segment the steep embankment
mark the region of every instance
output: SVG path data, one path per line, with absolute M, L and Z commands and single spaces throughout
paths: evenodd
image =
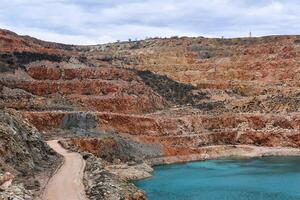
M 13 185 L 6 191 L 7 187 L 4 187 L 4 193 L 0 192 L 0 199 L 25 198 L 31 199 L 33 196 L 37 197 L 47 181 L 47 176 L 51 175 L 52 170 L 55 166 L 58 160 L 57 156 L 46 144 L 42 139 L 37 129 L 32 126 L 28 122 L 23 120 L 19 114 L 12 110 L 1 110 L 0 113 L 0 174 L 7 172 L 12 173 L 11 180 L 13 177 Z M 7 181 L 11 179 L 7 179 L 0 183 L 0 186 Z M 30 192 L 24 189 L 32 190 Z

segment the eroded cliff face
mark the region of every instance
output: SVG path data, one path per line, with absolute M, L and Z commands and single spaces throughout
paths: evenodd
M 299 88 L 300 80 L 300 36 L 274 36 L 258 38 L 221 39 L 193 38 L 151 39 L 141 41 L 116 43 L 91 46 L 73 46 L 44 42 L 28 37 L 22 37 L 2 29 L 0 33 L 0 81 L 1 85 L 0 106 L 15 109 L 42 133 L 44 138 L 69 138 L 65 142 L 69 148 L 77 151 L 92 153 L 108 166 L 119 164 L 127 166 L 141 164 L 137 157 L 149 164 L 166 163 L 213 158 L 232 155 L 269 155 L 286 153 L 297 154 L 300 143 L 300 119 L 299 110 L 300 92 Z M 106 169 L 118 176 L 122 174 L 117 166 Z
M 50 149 L 43 141 L 40 136 L 37 130 L 27 122 L 21 119 L 18 114 L 11 110 L 2 110 L 0 114 L 1 116 L 0 120 L 1 126 L 1 163 L 5 163 L 8 168 L 12 168 L 16 171 L 24 176 L 37 169 L 47 163 L 46 161 L 55 155 Z
M 31 199 L 38 196 L 38 193 L 45 184 L 45 180 L 40 180 L 40 174 L 46 172 L 51 175 L 52 167 L 56 164 L 58 157 L 46 144 L 42 139 L 37 129 L 31 125 L 28 121 L 24 121 L 20 115 L 14 110 L 7 109 L 0 111 L 0 177 L 5 179 L 1 182 L 0 180 L 0 199 Z M 11 181 L 14 185 L 8 188 L 7 187 L 2 188 L 2 184 L 10 186 Z M 4 174 L 12 174 L 9 176 Z
M 225 112 L 298 112 L 299 108 L 296 103 L 299 101 L 299 55 L 300 51 L 299 36 L 269 36 L 271 37 L 251 38 L 223 39 L 191 38 L 153 39 L 128 43 L 121 43 L 95 46 L 93 50 L 87 57 L 92 59 L 96 59 L 100 52 L 111 56 L 111 62 L 117 66 L 142 70 L 148 70 L 157 74 L 155 75 L 164 75 L 176 82 L 188 84 L 192 84 L 195 87 L 188 90 L 201 90 L 197 93 L 202 95 L 203 101 L 207 100 L 205 107 L 212 110 L 216 107 L 221 108 L 226 108 Z M 203 103 L 199 105 L 196 103 L 201 110 Z M 195 101 L 189 102 L 184 103 L 195 104 Z M 148 81 L 149 75 L 146 84 L 151 85 Z M 157 88 L 154 84 L 152 87 Z
M 166 156 L 196 153 L 198 148 L 211 145 L 235 145 L 242 144 L 264 146 L 279 146 L 298 147 L 299 117 L 299 78 L 297 74 L 300 68 L 298 60 L 300 48 L 298 36 L 276 36 L 257 38 L 226 39 L 186 38 L 160 39 L 151 39 L 143 41 L 91 46 L 72 46 L 42 42 L 28 37 L 21 37 L 6 31 L 2 31 L 2 52 L 17 54 L 13 57 L 0 60 L 7 65 L 1 74 L 2 91 L 0 106 L 16 109 L 48 137 L 57 130 L 63 130 L 77 128 L 86 129 L 95 129 L 106 132 L 115 132 L 139 142 L 159 144 Z M 60 56 L 64 59 L 56 59 L 41 57 L 33 60 L 31 53 L 38 52 L 53 56 Z M 25 52 L 24 56 L 16 56 Z

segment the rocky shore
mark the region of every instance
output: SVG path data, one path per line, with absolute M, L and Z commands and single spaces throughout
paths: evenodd
M 152 177 L 153 168 L 152 167 L 156 165 L 167 164 L 195 161 L 202 161 L 206 160 L 230 158 L 235 159 L 247 159 L 255 157 L 272 156 L 300 156 L 300 148 L 276 147 L 259 147 L 251 145 L 220 145 L 203 147 L 201 153 L 184 156 L 169 156 L 171 157 L 158 156 L 146 159 L 135 160 L 133 155 L 135 151 L 127 151 L 126 154 L 128 156 L 127 160 L 114 159 L 113 161 L 109 158 L 116 158 L 120 156 L 119 152 L 114 149 L 109 151 L 110 145 L 104 143 L 109 141 L 104 137 L 100 138 L 93 138 L 94 141 L 104 141 L 101 145 L 105 146 L 106 150 L 110 152 L 110 156 L 106 157 L 104 152 L 100 155 L 95 152 L 91 153 L 85 146 L 85 138 L 69 139 L 60 141 L 61 144 L 72 151 L 77 151 L 81 153 L 87 164 L 85 169 L 84 180 L 85 189 L 89 199 L 106 199 L 111 200 L 118 199 L 135 200 L 146 199 L 145 193 L 132 184 L 131 181 Z M 124 140 L 118 140 L 118 143 L 124 143 Z M 102 150 L 98 145 L 97 150 Z
M 114 174 L 110 169 L 105 169 L 104 162 L 101 158 L 97 158 L 90 154 L 83 155 L 86 159 L 86 167 L 84 177 L 84 182 L 86 190 L 86 193 L 89 199 L 95 200 L 102 199 L 112 200 L 116 199 L 129 200 L 145 200 L 146 198 L 145 193 L 141 190 L 134 186 L 132 183 L 128 182 L 128 178 L 132 178 L 134 177 L 129 177 L 122 175 L 118 174 L 118 175 Z M 126 174 L 134 175 L 132 173 L 128 172 Z

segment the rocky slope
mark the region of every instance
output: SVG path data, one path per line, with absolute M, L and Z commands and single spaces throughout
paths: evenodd
M 50 149 L 41 138 L 36 128 L 31 125 L 27 122 L 23 120 L 19 114 L 12 110 L 1 110 L 0 113 L 0 174 L 4 174 L 2 184 L 0 180 L 2 186 L 8 183 L 8 187 L 13 179 L 13 187 L 11 188 L 2 195 L 0 191 L 0 198 L 7 199 L 14 197 L 18 199 L 23 198 L 31 199 L 35 191 L 40 191 L 43 186 L 45 180 L 40 180 L 41 176 L 39 175 L 46 171 L 51 174 L 51 166 L 55 164 L 58 159 L 57 155 L 53 152 Z M 9 173 L 13 175 L 10 176 L 4 175 Z M 1 189 L 6 190 L 7 186 Z M 31 192 L 26 190 L 26 189 L 31 190 Z
M 145 194 L 142 190 L 137 189 L 132 183 L 129 183 L 118 175 L 113 174 L 108 170 L 104 168 L 103 161 L 100 159 L 95 157 L 91 154 L 92 155 L 86 155 L 86 160 L 87 164 L 84 176 L 84 181 L 86 189 L 86 193 L 88 198 L 93 200 L 102 199 L 113 199 L 136 200 L 142 200 L 146 199 Z
M 274 36 L 255 38 L 215 39 L 186 37 L 165 39 L 155 38 L 142 41 L 124 42 L 90 46 L 74 46 L 45 42 L 29 37 L 19 36 L 9 31 L 1 30 L 0 35 L 0 107 L 14 109 L 36 127 L 44 139 L 63 138 L 65 147 L 78 151 L 90 153 L 99 158 L 91 158 L 86 177 L 99 173 L 99 179 L 104 180 L 98 169 L 94 171 L 96 163 L 103 165 L 105 173 L 117 175 L 109 177 L 112 182 L 122 177 L 126 180 L 147 176 L 147 168 L 139 165 L 166 163 L 215 158 L 221 156 L 289 154 L 297 155 L 300 144 L 300 117 L 299 113 L 300 89 L 300 36 Z M 98 185 L 96 195 L 91 195 L 94 179 L 86 186 L 91 198 L 98 195 L 104 195 L 103 190 L 110 187 Z M 124 190 L 139 191 L 124 182 L 117 182 L 122 185 L 118 198 L 125 194 Z

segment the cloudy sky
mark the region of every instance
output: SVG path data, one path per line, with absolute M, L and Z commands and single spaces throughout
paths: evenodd
M 65 43 L 82 44 L 95 44 L 109 42 L 113 42 L 117 40 L 142 39 L 149 37 L 162 36 L 160 37 L 180 36 L 235 37 L 248 35 L 250 30 L 254 36 L 277 34 L 300 34 L 300 0 L 0 0 L 0 27 L 11 30 L 23 35 L 30 35 L 45 40 Z

